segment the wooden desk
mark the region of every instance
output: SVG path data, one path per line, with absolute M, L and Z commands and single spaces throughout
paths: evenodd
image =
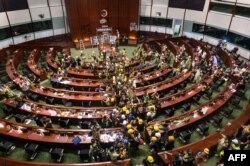
M 0 161 L 1 163 L 5 162 L 5 166 L 129 166 L 130 162 L 130 159 L 120 160 L 119 160 L 115 162 L 109 161 L 110 162 L 105 162 L 87 163 L 58 163 L 60 164 L 54 163 L 41 163 L 29 161 L 26 161 L 16 160 L 8 158 L 4 158 L 0 157 Z
M 3 101 L 6 105 L 15 109 L 26 113 L 39 115 L 44 116 L 50 116 L 53 118 L 66 118 L 70 119 L 75 120 L 76 124 L 80 119 L 92 120 L 97 119 L 101 119 L 105 116 L 109 117 L 111 111 L 116 108 L 114 107 L 93 107 L 89 108 L 83 107 L 72 107 L 60 106 L 52 105 L 36 102 L 30 100 L 26 100 L 22 101 L 28 106 L 20 108 L 16 108 L 18 103 L 13 99 L 7 99 Z
M 194 96 L 200 92 L 202 91 L 202 87 L 201 83 L 204 81 L 205 82 L 209 85 L 212 81 L 213 79 L 210 77 L 206 77 L 201 81 L 197 83 L 193 86 L 188 89 L 187 89 L 183 91 L 166 97 L 160 99 L 161 103 L 161 108 L 163 108 L 168 107 L 181 102 L 186 100 Z M 171 99 L 175 98 L 174 99 L 174 100 Z
M 106 99 L 105 95 L 104 93 L 94 92 L 87 92 L 73 91 L 61 90 L 50 88 L 44 88 L 39 85 L 34 87 L 33 86 L 30 90 L 31 92 L 44 96 L 51 97 L 59 99 L 65 99 L 77 101 L 102 101 Z M 20 84 L 21 81 L 19 76 L 17 73 L 16 75 L 13 73 L 16 73 L 14 66 L 13 68 L 12 60 L 8 60 L 7 64 L 6 65 L 6 72 L 7 72 L 9 77 L 17 84 Z M 105 93 L 108 94 L 110 93 Z
M 94 88 L 93 91 L 98 87 L 102 87 L 105 88 L 105 85 L 103 80 L 95 79 L 79 79 L 71 77 L 61 77 L 54 75 L 56 76 L 51 76 L 50 82 L 51 81 L 53 87 L 58 88 L 64 88 L 65 86 L 69 86 L 74 88 L 74 90 L 84 91 L 83 90 L 83 88 Z M 56 81 L 57 80 L 59 81 Z
M 183 82 L 189 78 L 191 76 L 192 72 L 190 71 L 186 73 L 181 73 L 181 74 L 174 77 L 158 83 L 143 87 L 137 88 L 135 90 L 135 95 L 137 96 L 141 96 L 147 93 L 153 93 L 162 91 L 172 87 Z
M 231 121 L 229 125 L 224 126 L 220 131 L 203 138 L 203 139 L 197 141 L 180 147 L 174 149 L 170 151 L 159 152 L 158 154 L 162 160 L 165 164 L 169 164 L 173 162 L 172 154 L 178 154 L 180 150 L 181 151 L 186 151 L 191 148 L 194 153 L 195 154 L 200 151 L 201 151 L 205 148 L 209 148 L 210 149 L 216 146 L 219 139 L 222 138 L 221 134 L 223 134 L 229 137 L 230 136 L 232 136 L 241 126 L 242 125 L 246 123 L 250 118 L 249 109 L 250 111 L 250 103 L 249 103 L 245 111 L 235 119 Z
M 22 123 L 11 122 L 3 119 L 0 119 L 0 134 L 18 139 L 21 139 L 27 142 L 32 141 L 51 144 L 51 143 L 58 144 L 72 144 L 72 141 L 75 136 L 79 136 L 82 140 L 79 144 L 91 144 L 91 139 L 93 138 L 92 136 L 88 136 L 89 134 L 92 130 L 88 129 L 71 129 L 51 128 L 47 128 L 35 126 L 33 126 Z M 122 129 L 120 128 L 107 128 L 103 129 L 99 129 L 101 134 L 106 133 L 113 133 L 122 134 Z M 45 133 L 49 133 L 50 134 L 45 134 Z
M 145 74 L 141 77 L 144 77 L 139 79 L 138 77 L 136 80 L 136 84 L 143 83 L 141 82 L 148 81 L 152 81 L 158 78 L 163 77 L 170 73 L 172 70 L 171 68 L 165 67 L 166 68 L 150 72 L 146 74 Z
M 47 78 L 45 71 L 37 66 L 36 64 L 39 60 L 40 56 L 40 50 L 38 49 L 33 49 L 28 58 L 28 60 L 27 64 L 29 69 L 37 76 L 42 80 L 48 79 Z
M 188 111 L 184 113 L 162 120 L 156 121 L 152 121 L 148 123 L 149 125 L 147 129 L 148 135 L 151 135 L 151 129 L 153 129 L 153 125 L 157 124 L 159 125 L 168 124 L 169 131 L 178 130 L 181 128 L 183 128 L 202 120 L 205 118 L 209 117 L 210 115 L 214 113 L 220 108 L 230 99 L 233 94 L 233 92 L 227 87 L 225 87 L 223 91 L 217 95 L 216 96 L 216 97 L 203 104 L 196 108 Z M 202 110 L 203 108 L 207 108 L 206 111 L 207 112 L 203 115 L 198 114 L 198 110 Z M 222 94 L 224 97 L 223 99 L 219 98 L 221 97 Z M 179 121 L 179 123 L 176 122 Z

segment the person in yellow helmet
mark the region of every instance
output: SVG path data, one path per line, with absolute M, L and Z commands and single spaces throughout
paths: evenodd
M 154 157 L 152 155 L 148 155 L 143 161 L 143 165 L 146 166 L 150 166 L 156 164 Z
M 127 124 L 127 126 L 126 126 L 128 130 L 132 128 L 132 125 L 131 124 Z
M 209 154 L 210 150 L 207 148 L 203 148 L 205 149 L 201 152 L 198 152 L 195 157 L 195 161 L 197 165 L 198 166 L 202 164 L 200 163 L 206 162 L 209 156 Z
M 159 129 L 158 125 L 154 125 L 154 131 L 157 132 L 159 131 Z
M 129 129 L 128 131 L 128 135 L 129 133 L 130 135 L 134 133 L 134 130 L 133 129 Z
M 139 132 L 143 132 L 144 130 L 144 126 L 145 126 L 144 122 L 141 118 L 137 118 L 137 129 Z
M 151 142 L 154 143 L 157 141 L 157 137 L 153 136 L 152 138 L 151 136 Z

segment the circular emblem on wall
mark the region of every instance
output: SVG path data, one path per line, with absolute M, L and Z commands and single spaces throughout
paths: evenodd
M 101 18 L 100 20 L 100 24 L 104 24 L 108 22 L 107 21 L 105 18 Z
M 106 9 L 102 9 L 104 10 L 101 10 L 101 16 L 103 17 L 107 17 L 108 13 Z

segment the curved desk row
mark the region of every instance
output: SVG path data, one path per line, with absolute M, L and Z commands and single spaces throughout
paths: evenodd
M 13 99 L 8 99 L 3 102 L 8 106 L 12 108 L 17 109 L 24 112 L 25 113 L 31 113 L 37 115 L 45 116 L 49 116 L 57 118 L 63 118 L 79 120 L 80 119 L 92 119 L 90 120 L 97 119 L 101 119 L 105 116 L 109 117 L 112 110 L 116 108 L 112 107 L 96 107 L 91 108 L 77 107 L 70 107 L 51 105 L 36 102 L 29 100 L 24 100 L 22 105 L 19 109 L 17 106 L 18 102 Z
M 28 60 L 27 64 L 29 69 L 37 76 L 42 80 L 44 80 L 48 77 L 47 76 L 44 70 L 38 67 L 36 63 L 38 63 L 40 56 L 40 50 L 38 49 L 33 49 L 28 58 Z
M 73 144 L 72 141 L 76 136 L 80 136 L 81 140 L 80 144 L 91 144 L 91 140 L 93 139 L 92 133 L 93 131 L 89 129 L 66 129 L 56 128 L 58 129 L 51 128 L 47 128 L 29 125 L 27 125 L 23 123 L 12 122 L 2 119 L 0 119 L 0 134 L 3 135 L 18 139 L 21 139 L 25 141 L 31 141 L 52 144 L 50 143 L 59 144 Z M 107 143 L 114 142 L 116 138 L 117 135 L 123 135 L 122 133 L 122 129 L 120 128 L 108 128 L 104 129 L 100 129 L 100 139 L 103 134 L 107 134 L 113 138 L 111 139 L 106 140 L 110 142 L 102 142 L 101 140 L 101 143 Z
M 210 149 L 217 145 L 218 140 L 223 137 L 221 135 L 223 134 L 229 137 L 233 135 L 238 129 L 250 119 L 250 115 L 249 113 L 250 107 L 250 103 L 249 103 L 245 111 L 235 119 L 233 120 L 227 125 L 220 130 L 220 132 L 217 132 L 202 139 L 198 141 L 185 145 L 181 147 L 176 148 L 170 151 L 159 152 L 158 154 L 162 160 L 165 164 L 169 164 L 173 162 L 173 156 L 171 155 L 177 154 L 181 151 L 186 151 L 190 149 L 192 149 L 192 150 L 194 153 L 195 154 L 201 151 L 206 148 L 208 148 Z
M 151 129 L 153 125 L 161 125 L 168 124 L 169 131 L 174 130 L 179 130 L 180 128 L 187 127 L 187 126 L 202 120 L 210 115 L 214 113 L 226 103 L 231 97 L 235 91 L 235 89 L 230 89 L 227 87 L 225 87 L 223 91 L 214 98 L 196 108 L 192 110 L 190 110 L 182 114 L 177 115 L 173 117 L 168 118 L 163 120 L 157 121 L 153 121 L 149 122 L 149 126 L 147 127 L 147 131 L 150 136 L 151 134 Z
M 161 82 L 158 82 L 158 83 L 143 87 L 141 87 L 134 89 L 135 95 L 137 96 L 141 96 L 147 93 L 153 93 L 162 91 L 172 87 L 181 83 L 188 79 L 192 74 L 192 73 L 193 72 L 189 71 L 185 73 L 184 72 L 179 75 L 176 76 Z
M 53 163 L 42 163 L 32 162 L 17 160 L 6 158 L 4 158 L 0 157 L 0 163 L 5 163 L 5 166 L 63 166 L 61 165 L 66 166 L 129 166 L 130 160 L 130 159 L 121 160 L 114 162 L 105 162 L 87 163 L 76 163 L 72 164 L 68 163 L 59 164 Z

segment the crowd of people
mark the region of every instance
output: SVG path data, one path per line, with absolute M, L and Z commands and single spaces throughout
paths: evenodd
M 94 52 L 92 53 L 93 61 L 90 65 L 90 70 L 104 80 L 105 84 L 105 89 L 99 87 L 94 91 L 101 92 L 112 92 L 112 95 L 107 95 L 104 101 L 106 106 L 116 106 L 108 115 L 103 117 L 101 122 L 91 123 L 92 137 L 89 154 L 92 161 L 105 161 L 109 160 L 116 161 L 122 159 L 128 158 L 130 149 L 138 150 L 140 145 L 144 145 L 147 141 L 151 152 L 143 161 L 144 166 L 157 164 L 156 156 L 157 152 L 171 150 L 175 147 L 176 131 L 168 131 L 168 124 L 162 125 L 153 125 L 150 129 L 150 134 L 146 139 L 145 130 L 149 122 L 157 116 L 157 110 L 160 109 L 159 96 L 157 92 L 149 94 L 149 93 L 144 94 L 140 99 L 134 94 L 134 90 L 137 86 L 134 78 L 143 78 L 142 72 L 133 70 L 133 68 L 129 67 L 130 62 L 125 49 L 120 50 L 114 47 L 110 53 L 102 50 L 100 56 Z M 249 77 L 243 77 L 246 70 L 245 62 L 239 65 L 234 64 L 233 68 L 227 68 L 222 64 L 220 59 L 214 49 L 211 57 L 208 57 L 206 52 L 197 46 L 193 58 L 188 54 L 184 45 L 181 45 L 176 56 L 169 52 L 167 45 L 163 44 L 160 53 L 152 48 L 146 53 L 143 48 L 139 47 L 133 52 L 134 60 L 139 60 L 141 65 L 147 65 L 147 58 L 159 65 L 157 69 L 162 69 L 167 66 L 173 68 L 172 76 L 192 70 L 192 78 L 193 82 L 198 82 L 202 80 L 204 75 L 211 75 L 216 79 L 222 78 L 226 80 L 231 76 L 235 76 L 237 80 L 241 80 L 243 85 L 248 81 Z M 222 157 L 225 149 L 230 149 L 237 150 L 249 148 L 249 125 L 242 127 L 242 131 L 235 138 L 230 139 L 223 135 L 218 143 L 217 152 L 218 157 Z M 76 68 L 81 69 L 87 61 L 82 54 L 75 58 L 68 53 L 58 53 L 57 60 L 60 65 L 56 74 L 60 78 L 67 76 L 67 70 L 70 68 Z M 173 157 L 173 165 L 191 165 L 206 162 L 210 154 L 210 150 L 206 148 L 195 154 L 190 150 L 181 152 Z M 110 139 L 109 134 L 99 134 L 99 128 L 109 128 L 111 127 L 122 127 L 122 134 L 116 135 L 116 137 L 112 137 L 114 144 L 105 147 L 102 143 L 108 143 Z M 28 92 L 32 84 L 26 77 L 20 76 L 20 87 L 23 92 Z M 6 86 L 1 86 L 1 94 L 11 97 L 10 92 Z M 43 119 L 42 124 L 47 128 L 52 128 L 51 119 Z M 100 74 L 96 68 L 97 64 L 105 66 Z M 203 85 L 204 91 L 210 88 L 204 83 Z M 236 54 L 234 50 L 231 54 Z M 217 163 L 221 164 L 222 160 Z M 56 82 L 61 80 L 53 80 Z

